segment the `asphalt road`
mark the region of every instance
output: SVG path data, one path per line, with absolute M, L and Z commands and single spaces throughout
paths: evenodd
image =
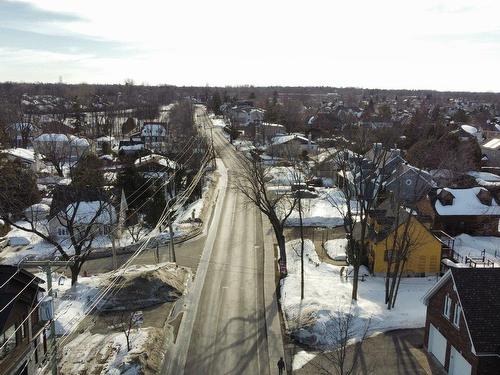
M 254 207 L 247 204 L 242 194 L 231 188 L 231 182 L 234 178 L 233 172 L 237 167 L 235 161 L 236 150 L 224 139 L 221 128 L 213 128 L 215 146 L 221 159 L 228 171 L 228 180 L 219 209 L 216 208 L 214 219 L 211 224 L 190 297 L 186 299 L 184 315 L 176 342 L 167 355 L 163 374 L 264 374 L 269 372 L 263 289 L 263 245 L 261 216 Z M 198 114 L 202 114 L 198 108 Z

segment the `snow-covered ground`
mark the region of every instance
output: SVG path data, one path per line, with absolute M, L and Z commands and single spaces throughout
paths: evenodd
M 73 374 L 77 375 L 90 374 L 105 374 L 114 375 L 125 374 L 130 375 L 142 373 L 140 365 L 136 357 L 144 352 L 151 335 L 155 329 L 149 328 L 142 329 L 133 329 L 130 335 L 131 350 L 127 351 L 127 342 L 124 332 L 116 332 L 108 334 L 92 334 L 89 332 L 85 332 L 79 335 L 73 340 L 65 345 L 63 349 L 63 355 L 60 365 L 62 374 Z M 83 346 L 86 350 L 81 350 Z
M 54 300 L 56 329 L 57 335 L 65 335 L 71 331 L 81 321 L 100 295 L 116 274 L 111 272 L 87 277 L 80 276 L 77 283 L 72 288 L 71 283 L 71 279 L 63 275 L 55 273 L 53 275 L 53 291 L 56 297 Z M 123 270 L 117 271 L 120 278 L 120 282 L 128 278 L 139 277 L 141 274 L 148 273 L 153 276 L 148 275 L 152 294 L 153 288 L 153 279 L 157 278 L 162 282 L 167 282 L 177 287 L 182 288 L 180 282 L 175 278 L 183 279 L 185 271 L 180 267 L 169 270 L 168 264 L 164 263 L 152 265 L 133 265 Z M 46 273 L 38 273 L 35 275 L 46 281 Z M 165 277 L 165 269 L 172 275 L 171 280 Z M 104 299 L 96 306 L 99 307 L 106 301 Z
M 467 234 L 462 234 L 455 237 L 454 250 L 463 257 L 478 258 L 482 256 L 482 252 L 484 249 L 486 258 L 494 262 L 496 267 L 500 267 L 500 237 L 486 236 L 471 236 Z
M 103 280 L 103 276 L 98 276 L 86 277 L 80 276 L 76 285 L 72 289 L 71 284 L 71 279 L 63 275 L 57 273 L 53 273 L 53 291 L 56 297 L 54 300 L 56 329 L 57 335 L 63 335 L 68 332 L 82 320 L 85 314 L 99 292 Z M 46 273 L 39 273 L 35 275 L 46 281 Z
M 344 211 L 346 206 L 342 193 L 339 189 L 333 188 L 326 188 L 328 189 L 317 188 L 318 198 L 303 198 L 301 203 L 302 207 L 302 217 L 303 225 L 307 227 L 311 226 L 316 227 L 335 227 L 343 225 L 344 221 L 340 210 Z M 287 219 L 287 226 L 300 226 L 298 206 Z M 338 202 L 336 204 L 332 204 L 332 201 Z
M 302 172 L 296 170 L 291 167 L 271 167 L 266 170 L 267 175 L 268 175 L 270 180 L 268 185 L 281 186 L 291 186 L 293 183 L 302 182 L 306 179 Z
M 288 276 L 281 281 L 281 303 L 289 329 L 296 339 L 318 349 L 331 349 L 335 340 L 331 336 L 332 328 L 336 314 L 350 312 L 355 316 L 353 328 L 353 338 L 361 337 L 367 328 L 368 335 L 395 329 L 423 327 L 425 322 L 425 307 L 421 300 L 426 291 L 436 283 L 436 278 L 406 278 L 402 279 L 395 308 L 389 311 L 384 303 L 385 291 L 383 278 L 369 276 L 367 270 L 363 269 L 361 273 L 365 275 L 365 281 L 359 281 L 358 300 L 351 305 L 352 279 L 345 280 L 340 274 L 342 267 L 323 263 L 319 260 L 312 241 L 306 239 L 305 246 L 305 295 L 304 300 L 300 300 L 300 240 L 295 240 L 287 243 Z
M 60 256 L 60 253 L 55 246 L 49 243 L 33 233 L 27 232 L 17 228 L 13 228 L 6 236 L 6 238 L 25 238 L 29 243 L 29 245 L 20 247 L 9 247 L 4 249 L 0 254 L 3 264 L 16 264 L 24 258 L 29 257 L 33 260 L 37 260 L 50 258 Z M 112 248 L 112 240 L 110 236 L 96 236 L 92 242 L 92 248 Z M 115 239 L 115 246 L 120 247 L 126 246 L 133 243 L 133 239 L 128 231 L 124 230 L 120 239 Z M 71 240 L 68 238 L 61 240 L 60 244 L 68 255 L 73 255 L 74 251 L 71 245 Z M 46 221 L 40 221 L 36 228 L 46 235 L 47 232 L 47 225 Z M 31 224 L 25 221 L 18 221 L 16 224 L 29 229 Z
M 326 251 L 327 251 L 328 256 L 333 260 L 338 261 L 345 261 L 347 258 L 346 250 L 347 244 L 347 239 L 341 239 L 336 239 L 330 240 L 325 242 L 324 246 Z

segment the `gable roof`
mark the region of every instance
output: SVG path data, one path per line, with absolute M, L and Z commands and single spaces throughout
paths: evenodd
M 452 268 L 451 272 L 461 304 L 465 319 L 466 320 L 473 345 L 477 353 L 493 353 L 500 354 L 500 319 L 498 319 L 498 313 L 500 310 L 500 291 L 497 287 L 500 283 L 500 268 Z
M 498 311 L 500 311 L 500 290 L 496 286 L 500 284 L 500 268 L 451 268 L 445 274 L 423 297 L 423 303 L 427 306 L 431 297 L 447 282 L 451 279 L 459 298 L 470 339 L 476 354 L 489 354 L 500 355 L 500 319 L 498 319 Z

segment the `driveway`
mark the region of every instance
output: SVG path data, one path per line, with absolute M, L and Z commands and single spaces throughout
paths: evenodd
M 427 354 L 423 348 L 424 329 L 407 329 L 405 330 L 397 330 L 378 335 L 365 340 L 356 362 L 356 369 L 355 374 L 392 375 L 410 374 L 429 375 L 445 375 L 446 373 L 442 368 L 432 357 Z M 329 360 L 327 354 L 320 354 L 302 368 L 293 372 L 296 374 L 306 375 L 319 374 L 335 374 L 335 370 Z M 295 352 L 301 349 L 295 348 Z M 353 351 L 351 346 L 351 355 Z

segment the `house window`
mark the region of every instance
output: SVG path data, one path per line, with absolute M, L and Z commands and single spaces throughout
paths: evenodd
M 451 305 L 452 301 L 448 294 L 445 297 L 444 309 L 443 313 L 449 320 L 451 317 Z
M 59 227 L 57 231 L 59 236 L 67 236 L 68 234 L 68 232 L 66 228 L 63 228 Z
M 460 326 L 461 307 L 458 303 L 457 303 L 455 306 L 454 310 L 453 323 L 458 329 Z

